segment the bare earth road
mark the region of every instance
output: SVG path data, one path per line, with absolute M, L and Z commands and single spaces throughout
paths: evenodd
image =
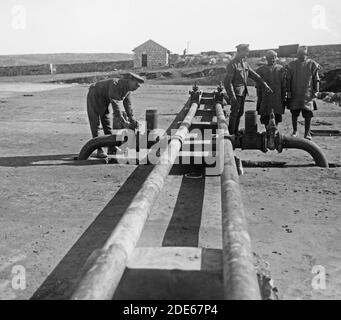
M 90 136 L 85 108 L 87 86 L 67 86 L 31 84 L 0 83 L 0 262 L 0 299 L 56 299 L 69 298 L 81 269 L 91 252 L 102 245 L 151 169 L 147 166 L 119 165 L 108 165 L 96 160 L 79 163 L 73 159 Z M 323 169 L 315 167 L 309 155 L 301 151 L 284 150 L 282 154 L 272 153 L 263 154 L 259 151 L 238 152 L 243 160 L 287 162 L 284 168 L 245 168 L 245 175 L 240 178 L 254 252 L 270 263 L 274 283 L 281 299 L 341 299 L 341 168 Z M 186 178 L 176 167 L 169 177 L 137 247 L 199 247 L 209 251 L 221 248 L 220 191 L 219 177 L 208 177 L 194 180 Z M 142 121 L 145 109 L 159 108 L 161 128 L 167 128 L 187 100 L 190 87 L 179 86 L 146 85 L 134 94 L 136 116 Z M 341 110 L 339 106 L 319 102 L 319 109 L 314 120 L 314 129 L 341 129 Z M 315 142 L 319 144 L 332 164 L 341 164 L 340 137 L 314 137 Z M 314 278 L 313 269 L 322 265 L 326 273 L 326 289 L 316 291 L 311 284 Z M 23 266 L 26 271 L 26 287 L 23 291 L 13 286 L 15 266 Z M 138 289 L 122 282 L 120 298 L 138 297 Z M 281 127 L 284 134 L 290 134 L 290 117 L 288 112 Z M 169 296 L 182 298 L 183 293 L 168 288 Z M 149 298 L 167 298 L 164 294 L 155 290 Z M 250 88 L 250 100 L 254 100 L 255 89 Z M 210 292 L 211 297 L 220 298 L 219 293 Z M 247 108 L 254 108 L 254 102 L 248 102 Z M 157 275 L 143 274 L 151 279 Z

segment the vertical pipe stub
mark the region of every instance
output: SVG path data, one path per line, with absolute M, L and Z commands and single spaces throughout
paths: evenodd
M 158 128 L 158 110 L 154 109 L 148 109 L 150 110 L 146 110 L 146 115 L 147 131 L 150 131 Z
M 245 133 L 248 134 L 255 134 L 258 132 L 257 123 L 257 111 L 251 110 L 245 112 Z

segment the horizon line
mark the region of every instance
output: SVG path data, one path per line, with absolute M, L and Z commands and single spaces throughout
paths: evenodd
M 25 53 L 6 53 L 4 54 L 0 53 L 0 56 L 16 56 L 35 55 L 48 55 L 69 54 L 121 54 L 134 55 L 134 53 L 122 52 L 72 52 L 68 51 L 70 52 L 65 51 L 67 52 L 47 52 L 43 53 L 39 52 Z M 341 45 L 341 43 L 331 43 L 327 44 L 323 44 L 305 45 L 308 47 L 329 46 L 336 46 Z M 219 53 L 236 52 L 236 50 L 219 51 L 215 50 L 211 49 L 213 50 L 207 50 L 189 54 L 188 55 L 200 54 L 202 52 L 207 52 L 214 51 Z M 261 49 L 252 49 L 249 51 L 260 51 L 272 49 L 278 49 L 276 48 L 263 48 Z M 296 45 L 297 45 L 297 43 L 293 43 L 291 44 L 284 44 L 279 46 Z M 171 51 L 171 54 L 177 54 L 181 55 L 181 53 L 175 53 Z M 304 44 L 299 44 L 302 45 Z

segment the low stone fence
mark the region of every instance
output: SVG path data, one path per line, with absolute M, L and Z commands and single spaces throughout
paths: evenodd
M 134 65 L 133 60 L 123 60 L 125 61 L 101 62 L 77 63 L 73 64 L 54 64 L 52 65 L 48 64 L 36 65 L 18 66 L 14 66 L 0 67 L 0 76 L 12 76 L 29 75 L 33 75 L 58 74 L 74 73 L 97 72 L 108 72 L 118 70 L 132 69 Z

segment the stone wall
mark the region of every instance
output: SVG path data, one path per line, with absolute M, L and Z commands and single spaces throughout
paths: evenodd
M 328 71 L 341 68 L 341 44 L 337 44 L 335 45 L 328 45 L 308 46 L 309 57 L 317 61 L 322 67 L 322 73 L 328 72 Z M 264 57 L 266 53 L 269 49 L 264 50 L 251 50 L 249 58 L 255 58 Z M 296 55 L 291 53 L 286 57 L 292 57 Z M 229 54 L 234 55 L 236 52 L 229 52 Z M 279 52 L 279 49 L 270 49 L 278 52 Z M 289 48 L 291 46 L 282 46 Z M 289 50 L 288 52 L 293 52 Z
M 131 69 L 134 65 L 133 60 L 128 60 L 124 61 L 104 62 L 79 63 L 73 64 L 57 64 L 53 65 L 56 74 L 74 73 L 97 72 L 108 72 L 116 70 L 120 70 Z M 31 75 L 36 75 L 51 74 L 50 64 L 44 64 L 42 65 L 20 66 L 0 67 L 0 76 L 8 76 Z
M 308 46 L 308 48 L 309 54 L 314 55 L 328 55 L 339 54 L 341 51 L 341 44 L 337 44 L 333 45 L 326 45 Z M 273 50 L 277 52 L 280 50 L 278 49 L 265 49 L 261 50 L 251 50 L 250 53 L 250 57 L 261 57 L 265 55 L 265 53 L 269 50 Z M 294 46 L 280 46 L 283 47 L 296 47 L 297 49 L 297 45 L 292 45 Z M 234 52 L 227 52 L 230 54 L 235 54 L 235 50 Z
M 317 61 L 322 67 L 323 68 L 322 73 L 324 73 L 337 69 L 341 69 L 341 45 L 326 45 L 324 46 L 315 46 L 309 47 L 309 53 L 310 57 Z
M 43 65 L 22 66 L 16 66 L 0 67 L 0 76 L 10 76 L 29 75 L 39 75 L 50 74 L 50 66 L 49 64 L 45 64 Z
M 341 44 L 336 44 L 334 45 L 326 45 L 312 46 L 308 47 L 310 54 L 322 54 L 326 55 L 327 54 L 331 54 L 336 52 L 340 53 L 341 51 Z

